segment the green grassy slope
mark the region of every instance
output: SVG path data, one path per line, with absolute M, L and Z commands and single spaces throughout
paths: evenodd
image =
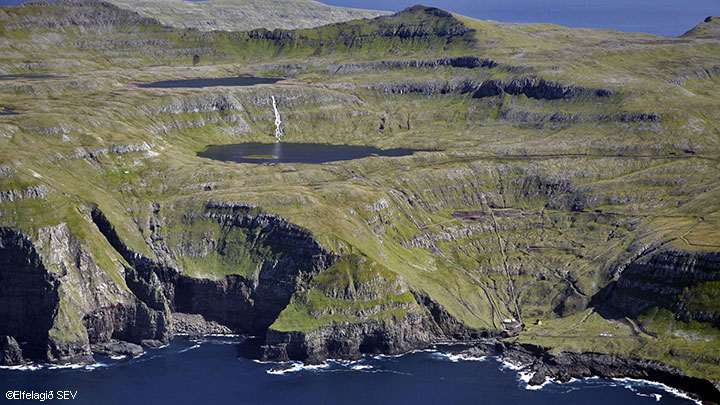
M 197 2 L 181 0 L 145 0 L 141 1 L 113 0 L 109 2 L 125 9 L 135 11 L 146 17 L 154 18 L 167 25 L 185 28 L 194 28 L 205 31 L 217 30 L 238 31 L 264 28 L 272 30 L 277 28 L 288 29 L 309 28 L 339 22 L 367 18 L 372 18 L 389 12 L 330 6 L 313 0 L 272 1 L 264 0 L 216 0 Z

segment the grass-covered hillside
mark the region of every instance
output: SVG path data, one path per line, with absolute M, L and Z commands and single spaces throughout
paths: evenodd
M 272 331 L 307 333 L 329 326 L 379 323 L 419 329 L 423 307 L 418 296 L 427 296 L 465 326 L 490 333 L 503 329 L 502 319 L 516 318 L 527 326 L 517 339 L 561 350 L 591 350 L 659 359 L 695 376 L 720 380 L 720 311 L 717 307 L 720 253 L 720 42 L 713 17 L 679 38 L 534 24 L 526 25 L 479 21 L 419 5 L 394 15 L 297 30 L 210 32 L 175 28 L 109 4 L 87 0 L 60 0 L 0 9 L 0 227 L 24 234 L 43 264 L 59 282 L 57 303 L 50 310 L 54 342 L 87 339 L 87 313 L 143 295 L 135 284 L 128 284 L 127 269 L 140 267 L 93 218 L 93 208 L 102 211 L 129 250 L 192 279 L 225 280 L 241 277 L 244 297 L 257 294 L 248 308 L 260 308 L 257 297 L 272 297 L 271 318 L 257 321 Z M 284 125 L 284 141 L 416 148 L 422 151 L 406 157 L 374 157 L 317 165 L 291 164 L 261 165 L 220 162 L 195 156 L 209 144 L 275 141 L 273 95 Z M 146 89 L 137 82 L 174 78 L 231 76 L 240 74 L 286 77 L 274 85 L 193 89 Z M 51 241 L 70 240 L 84 253 L 53 254 Z M 307 266 L 277 275 L 291 267 L 289 255 L 300 255 Z M 281 291 L 256 291 L 269 280 L 282 280 Z M 147 275 L 143 292 L 169 281 Z M 313 235 L 305 251 L 289 239 Z M 325 248 L 335 260 L 316 261 Z M 217 202 L 249 204 L 247 209 Z M 50 236 L 66 228 L 62 239 Z M 9 252 L 10 237 L 0 247 Z M 288 220 L 278 225 L 275 214 Z
M 167 25 L 186 28 L 194 28 L 204 31 L 220 30 L 229 31 L 238 31 L 260 28 L 273 29 L 277 28 L 288 29 L 308 28 L 356 19 L 373 18 L 389 12 L 330 6 L 314 0 L 285 0 L 281 1 L 261 0 L 207 0 L 199 2 L 193 2 L 185 0 L 112 0 L 111 3 L 128 10 L 135 11 L 144 16 L 154 18 Z

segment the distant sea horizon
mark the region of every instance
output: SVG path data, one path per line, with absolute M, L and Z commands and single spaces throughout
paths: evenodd
M 627 32 L 642 32 L 668 37 L 673 37 L 681 35 L 703 21 L 707 16 L 720 15 L 720 1 L 716 0 L 544 0 L 362 0 L 323 0 L 322 3 L 337 6 L 388 11 L 396 12 L 418 3 L 443 9 L 480 20 L 491 20 L 512 23 L 547 23 L 576 28 L 592 28 L 609 29 Z M 20 0 L 0 0 L 0 6 L 17 5 L 26 1 Z

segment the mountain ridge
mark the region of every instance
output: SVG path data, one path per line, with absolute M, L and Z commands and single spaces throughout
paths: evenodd
M 182 0 L 110 0 L 109 2 L 125 9 L 137 12 L 143 16 L 153 18 L 166 25 L 182 28 L 194 28 L 204 31 L 222 30 L 227 31 L 244 31 L 261 28 L 270 29 L 290 29 L 309 28 L 339 22 L 365 18 L 371 18 L 391 13 L 381 11 L 346 8 L 326 5 L 315 0 L 209 0 L 197 2 Z

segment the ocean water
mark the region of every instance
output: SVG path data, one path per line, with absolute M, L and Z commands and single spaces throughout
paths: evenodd
M 380 149 L 368 146 L 322 144 L 318 143 L 264 143 L 250 142 L 246 143 L 208 146 L 204 151 L 199 152 L 198 156 L 217 160 L 241 163 L 296 163 L 315 164 L 356 159 L 374 155 L 383 156 L 404 156 L 413 154 L 416 150 L 408 149 Z
M 591 379 L 564 384 L 548 383 L 540 389 L 528 389 L 525 381 L 529 376 L 520 370 L 490 358 L 468 360 L 445 351 L 423 351 L 395 357 L 383 356 L 367 356 L 359 362 L 329 361 L 323 365 L 306 367 L 299 364 L 284 372 L 271 372 L 277 364 L 261 363 L 242 356 L 247 352 L 242 338 L 208 338 L 200 343 L 177 337 L 168 347 L 150 350 L 136 359 L 114 359 L 96 356 L 97 365 L 77 369 L 44 367 L 33 371 L 0 369 L 0 388 L 3 392 L 19 390 L 41 393 L 67 391 L 76 396 L 72 404 L 117 404 L 140 403 L 167 404 L 231 403 L 254 404 L 386 404 L 554 404 L 685 404 L 693 402 L 659 385 L 638 381 Z

